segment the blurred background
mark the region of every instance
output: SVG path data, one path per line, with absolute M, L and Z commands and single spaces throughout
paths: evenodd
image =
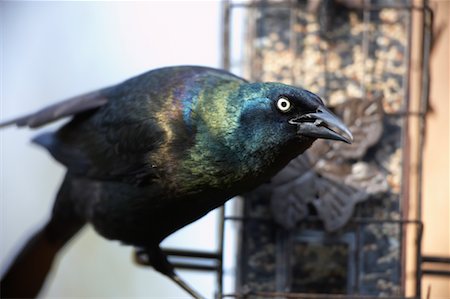
M 169 65 L 201 65 L 226 68 L 254 81 L 279 81 L 304 87 L 319 94 L 349 124 L 359 140 L 350 148 L 321 143 L 318 148 L 327 159 L 319 159 L 314 151 L 290 165 L 294 177 L 280 177 L 252 193 L 228 203 L 224 213 L 215 211 L 165 240 L 162 246 L 196 251 L 223 252 L 223 273 L 181 270 L 181 276 L 209 299 L 218 293 L 218 276 L 223 279 L 223 292 L 278 291 L 408 297 L 450 298 L 449 102 L 450 0 L 305 0 L 300 1 L 169 1 L 131 2 L 0 2 L 1 120 L 21 115 L 66 98 L 117 83 L 148 70 Z M 186 294 L 167 279 L 149 268 L 139 267 L 132 262 L 132 249 L 100 237 L 87 226 L 64 250 L 40 297 L 117 297 L 186 298 Z M 28 141 L 39 132 L 9 128 L 0 132 L 0 261 L 2 272 L 27 237 L 47 219 L 64 171 L 47 153 Z M 306 173 L 315 180 L 299 186 L 294 179 Z M 279 182 L 292 182 L 289 188 L 279 188 Z M 44 131 L 55 129 L 61 123 L 40 129 Z M 329 193 L 316 193 L 318 188 L 327 189 Z M 318 268 L 325 270 L 320 273 L 310 270 Z M 331 206 L 340 213 L 331 213 Z

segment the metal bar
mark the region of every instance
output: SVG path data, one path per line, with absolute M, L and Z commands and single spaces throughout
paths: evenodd
M 429 69 L 429 58 L 430 54 L 433 13 L 428 4 L 428 0 L 423 0 L 424 11 L 423 12 L 423 29 L 422 52 L 422 87 L 419 111 L 427 111 L 429 96 L 429 78 L 430 74 Z M 425 135 L 426 125 L 424 117 L 421 117 L 419 121 L 419 138 L 418 163 L 417 168 L 418 172 L 417 183 L 418 188 L 417 193 L 417 219 L 422 221 L 422 203 L 423 189 L 422 182 L 423 160 L 423 152 L 425 141 Z M 418 268 L 416 274 L 416 295 L 421 297 L 422 293 L 421 286 L 421 280 L 425 271 L 422 268 L 422 245 L 420 240 L 418 245 L 418 255 L 417 260 Z M 423 230 L 423 225 L 420 230 L 420 238 L 422 238 Z
M 196 258 L 200 259 L 213 261 L 213 265 L 206 265 L 201 263 L 191 262 L 171 261 L 171 264 L 176 268 L 194 270 L 213 271 L 218 272 L 220 263 L 216 261 L 220 259 L 218 259 L 218 254 L 214 253 L 206 252 L 193 251 L 170 249 L 166 249 L 162 251 L 167 255 L 170 261 L 170 257 L 175 257 Z M 140 259 L 136 259 L 136 263 L 142 266 L 153 266 L 150 262 Z
M 450 257 L 431 256 L 424 256 L 426 255 L 422 256 L 422 262 L 425 263 L 437 263 L 450 264 Z
M 274 220 L 270 218 L 255 217 L 237 216 L 225 216 L 225 220 L 236 221 L 247 221 L 252 220 L 264 222 L 273 222 Z
M 298 6 L 294 2 L 293 7 L 294 8 L 290 10 L 289 30 L 290 34 L 289 39 L 289 49 L 292 54 L 294 65 L 297 60 L 297 51 L 298 47 L 297 42 L 297 36 L 294 29 L 294 26 L 296 22 Z M 296 78 L 294 71 L 295 71 L 295 67 L 291 67 L 290 76 L 290 84 L 295 84 L 295 76 Z
M 430 78 L 429 62 L 431 46 L 431 40 L 433 17 L 432 9 L 424 10 L 423 17 L 423 32 L 422 55 L 423 59 L 422 62 L 422 79 L 421 83 L 422 87 L 419 111 L 427 112 L 429 100 L 429 89 L 430 83 L 429 76 Z M 417 219 L 422 220 L 422 200 L 423 190 L 422 181 L 423 159 L 423 151 L 425 140 L 426 124 L 424 118 L 421 118 L 419 122 L 419 148 L 417 160 L 418 162 L 418 182 L 417 180 L 418 188 L 418 212 Z M 424 0 L 425 7 L 428 7 L 428 0 Z
M 222 27 L 223 25 L 222 31 L 223 33 L 222 38 L 223 54 L 222 52 L 223 57 L 222 64 L 223 69 L 228 70 L 230 70 L 230 27 L 231 11 L 231 7 L 230 0 L 223 0 L 223 20 Z
M 410 165 L 406 166 L 405 162 L 410 155 L 408 150 L 402 145 L 408 144 L 409 130 L 410 114 L 403 115 L 402 123 L 403 127 L 401 134 L 402 153 L 401 168 L 401 180 L 406 182 L 401 186 L 400 197 L 400 210 L 402 215 L 408 217 L 409 209 L 411 203 L 409 199 L 409 193 L 411 189 L 409 185 L 410 179 L 410 173 L 408 170 Z M 413 31 L 413 11 L 407 11 L 408 16 L 406 26 L 407 33 L 406 48 L 406 54 L 403 61 L 406 66 L 406 74 L 402 80 L 404 94 L 400 112 L 410 112 L 411 82 L 411 71 Z M 407 247 L 409 231 L 406 229 L 404 233 L 402 228 L 400 231 L 401 235 L 400 242 L 401 262 L 399 266 L 401 270 L 401 290 L 402 294 L 406 294 L 407 276 L 407 269 L 408 265 L 407 261 L 409 253 Z M 416 257 L 416 264 L 417 262 L 417 255 Z
M 225 206 L 220 207 L 219 232 L 219 250 L 217 256 L 218 254 L 217 277 L 217 298 L 220 299 L 222 298 L 223 290 L 223 266 L 224 244 L 224 240 L 225 234 L 224 236 L 225 214 Z
M 450 270 L 437 270 L 425 269 L 423 270 L 422 271 L 422 275 L 426 275 L 443 276 L 449 276 L 450 278 Z
M 416 256 L 416 283 L 415 288 L 417 298 L 421 298 L 422 291 L 421 289 L 422 269 L 422 240 L 424 227 L 422 222 L 419 222 L 416 243 L 416 251 L 417 249 Z
M 223 13 L 222 32 L 223 32 L 222 39 L 223 58 L 222 63 L 222 67 L 226 70 L 230 70 L 231 64 L 231 50 L 230 41 L 231 13 L 231 4 L 230 0 L 223 0 L 222 13 Z M 221 208 L 219 231 L 219 252 L 217 253 L 219 262 L 217 269 L 217 298 L 220 299 L 222 298 L 223 290 L 223 266 L 224 226 L 224 207 Z
M 247 18 L 245 26 L 246 26 L 246 32 L 244 56 L 245 65 L 244 66 L 244 73 L 249 79 L 254 80 L 254 71 L 255 67 L 254 66 L 257 55 L 255 51 L 255 39 L 257 35 L 257 31 L 255 19 L 255 13 L 254 9 L 248 9 L 246 18 Z M 255 57 L 255 59 L 249 59 L 249 57 Z
M 190 250 L 170 249 L 164 248 L 163 251 L 167 256 L 172 256 L 187 257 L 198 258 L 209 259 L 220 260 L 220 254 L 216 252 L 196 251 Z
M 259 11 L 261 14 L 260 18 L 264 21 L 256 22 L 257 18 L 256 10 L 252 8 L 252 16 L 251 23 L 255 22 L 254 30 L 250 33 L 253 34 L 251 41 L 249 41 L 252 45 L 252 49 L 253 53 L 251 53 L 252 56 L 250 68 L 251 75 L 251 79 L 255 81 L 261 81 L 263 78 L 263 66 L 265 62 L 265 58 L 261 49 L 264 47 L 261 39 L 258 39 L 265 33 L 266 27 L 266 17 L 267 11 L 263 9 L 264 5 L 263 1 L 256 1 L 259 2 L 259 6 L 254 6 L 259 8 Z

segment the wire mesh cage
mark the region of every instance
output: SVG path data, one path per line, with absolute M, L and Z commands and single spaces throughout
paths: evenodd
M 406 254 L 414 254 L 414 290 L 410 296 L 420 297 L 420 246 L 422 227 L 420 219 L 410 219 L 408 208 L 413 197 L 420 202 L 420 194 L 411 195 L 411 149 L 416 146 L 419 156 L 422 150 L 421 130 L 424 120 L 424 112 L 413 112 L 410 92 L 413 15 L 416 11 L 421 14 L 422 37 L 421 60 L 425 66 L 429 55 L 428 40 L 430 11 L 424 3 L 410 0 L 295 0 L 289 1 L 225 1 L 224 22 L 224 66 L 254 81 L 276 81 L 303 87 L 321 96 L 334 111 L 343 118 L 355 136 L 355 141 L 351 146 L 318 140 L 311 149 L 293 161 L 267 184 L 244 196 L 239 214 L 224 219 L 240 222 L 239 247 L 236 293 L 228 296 L 247 298 L 343 298 L 349 296 L 406 298 L 406 264 Z M 424 71 L 421 78 L 422 90 L 419 107 L 424 107 L 427 97 L 428 74 Z M 409 138 L 412 119 L 418 122 L 419 137 L 416 141 Z M 420 158 L 413 171 L 420 174 L 421 163 Z M 407 237 L 414 239 L 412 249 L 406 242 Z M 244 21 L 236 22 L 236 15 Z

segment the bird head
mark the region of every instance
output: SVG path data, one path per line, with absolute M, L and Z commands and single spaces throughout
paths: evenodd
M 242 105 L 239 122 L 240 126 L 248 138 L 249 144 L 273 144 L 279 148 L 279 144 L 303 144 L 305 148 L 300 153 L 310 145 L 318 138 L 329 139 L 351 143 L 353 139 L 352 134 L 342 121 L 327 108 L 324 103 L 317 95 L 304 89 L 277 83 L 250 83 L 241 85 L 239 93 Z

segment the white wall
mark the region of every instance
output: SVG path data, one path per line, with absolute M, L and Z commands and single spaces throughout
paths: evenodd
M 19 116 L 68 97 L 116 83 L 148 70 L 167 65 L 193 64 L 220 67 L 221 46 L 220 41 L 221 5 L 219 1 L 192 2 L 188 1 L 132 2 L 9 2 L 1 1 L 0 5 L 1 43 L 1 120 Z M 0 213 L 0 260 L 2 270 L 31 232 L 44 222 L 48 216 L 56 192 L 64 171 L 43 149 L 31 145 L 28 140 L 38 132 L 25 129 L 8 128 L 0 131 Z M 88 227 L 66 249 L 41 297 L 111 297 L 186 298 L 186 294 L 164 277 L 150 269 L 139 268 L 131 262 L 132 250 L 115 242 L 105 240 Z M 170 237 L 163 243 L 167 246 L 213 250 L 217 244 L 215 235 L 216 217 L 210 213 L 207 217 Z M 207 297 L 212 299 L 215 286 L 215 276 L 203 273 L 182 271 L 181 275 Z

